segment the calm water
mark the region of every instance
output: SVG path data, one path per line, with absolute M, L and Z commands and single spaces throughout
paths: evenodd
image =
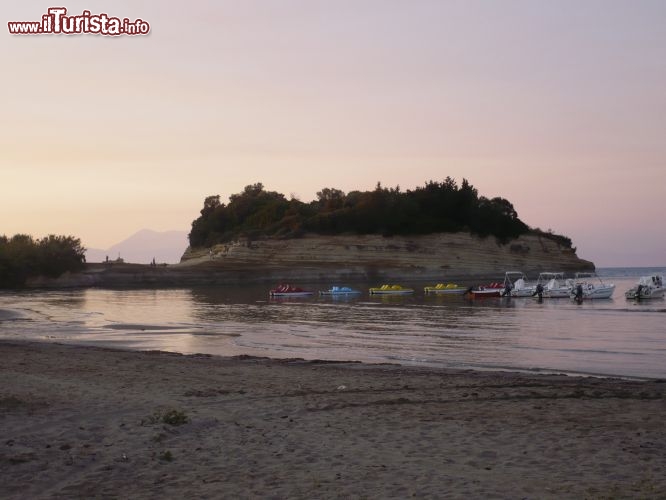
M 666 378 L 666 301 L 662 299 L 638 303 L 624 299 L 624 292 L 636 282 L 639 275 L 660 272 L 666 275 L 666 268 L 648 269 L 604 269 L 599 272 L 617 286 L 613 299 L 585 302 L 580 306 L 567 299 L 491 299 L 471 301 L 460 297 L 415 296 L 374 298 L 364 294 L 354 299 L 311 298 L 276 301 L 267 299 L 268 286 L 236 288 L 227 287 L 147 290 L 113 290 L 93 289 L 68 291 L 0 292 L 0 338 L 21 338 L 146 350 L 155 349 L 180 352 L 338 360 L 351 360 L 459 368 L 535 370 L 634 377 Z M 354 284 L 366 292 L 369 284 Z M 413 284 L 418 292 L 424 284 Z M 328 287 L 312 286 L 315 290 Z

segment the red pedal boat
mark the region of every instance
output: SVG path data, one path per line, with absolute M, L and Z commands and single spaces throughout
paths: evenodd
M 503 296 L 506 286 L 502 283 L 498 282 L 494 282 L 487 285 L 481 285 L 471 289 L 466 293 L 473 298 L 495 297 L 499 297 Z
M 276 287 L 269 292 L 270 297 L 297 297 L 310 296 L 314 294 L 314 291 L 305 290 L 299 287 L 295 287 L 290 285 L 285 284 L 281 284 Z

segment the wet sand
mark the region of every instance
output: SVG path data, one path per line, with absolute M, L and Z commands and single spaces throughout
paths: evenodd
M 512 498 L 666 498 L 666 383 L 545 375 L 404 368 L 395 366 L 178 355 L 160 352 L 136 352 L 54 344 L 1 341 L 0 352 L 0 495 L 1 499 L 48 498 Z

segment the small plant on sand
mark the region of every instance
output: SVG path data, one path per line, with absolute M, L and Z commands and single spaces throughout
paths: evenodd
M 166 450 L 166 451 L 161 452 L 159 456 L 160 460 L 166 461 L 169 462 L 173 461 L 174 458 L 173 455 L 170 450 Z
M 159 423 L 161 419 L 161 415 L 157 412 L 153 414 L 144 419 L 141 420 L 141 425 L 153 425 Z
M 162 416 L 162 421 L 167 424 L 174 426 L 182 425 L 188 423 L 189 419 L 186 414 L 182 411 L 177 410 L 173 409 L 165 412 Z
M 159 433 L 152 437 L 152 441 L 156 443 L 159 443 L 163 441 L 167 436 L 165 433 Z
M 188 423 L 189 419 L 185 412 L 173 409 L 162 412 L 156 412 L 145 419 L 141 419 L 141 425 L 154 425 L 161 422 L 169 425 L 176 426 L 182 425 Z

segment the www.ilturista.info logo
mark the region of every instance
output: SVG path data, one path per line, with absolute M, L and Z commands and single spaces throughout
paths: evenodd
M 67 9 L 63 7 L 51 7 L 42 17 L 41 21 L 8 22 L 9 33 L 19 35 L 60 34 L 95 34 L 112 36 L 127 35 L 147 35 L 150 31 L 149 23 L 141 19 L 131 21 L 127 18 L 122 19 L 110 16 L 104 13 L 94 14 L 85 9 L 81 15 L 67 15 Z

